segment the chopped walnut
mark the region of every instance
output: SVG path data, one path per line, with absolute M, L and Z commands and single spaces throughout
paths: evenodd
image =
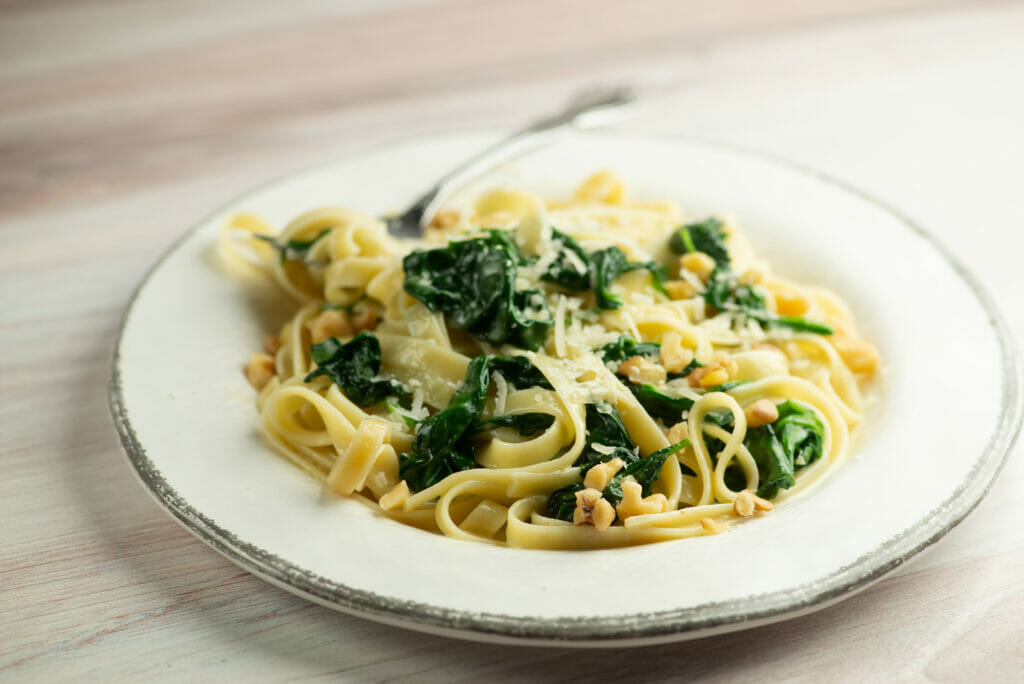
M 680 268 L 685 269 L 693 273 L 704 282 L 707 282 L 715 268 L 716 263 L 712 257 L 705 253 L 700 251 L 688 253 L 682 256 L 679 262 Z
M 378 503 L 383 510 L 393 510 L 402 506 L 411 494 L 406 480 L 401 480 L 398 484 L 380 498 Z
M 670 373 L 679 373 L 693 360 L 694 356 L 693 350 L 682 346 L 682 338 L 677 332 L 668 332 L 663 336 L 659 353 L 661 363 L 665 370 Z
M 693 285 L 683 280 L 671 280 L 664 283 L 664 287 L 671 300 L 681 300 L 690 299 L 696 296 L 697 292 Z
M 787 289 L 773 290 L 777 313 L 788 316 L 801 316 L 805 314 L 810 307 L 810 303 L 807 298 L 792 290 Z
M 676 444 L 684 440 L 689 438 L 689 433 L 688 424 L 685 420 L 672 426 L 667 432 L 666 437 L 671 444 Z
M 637 355 L 621 363 L 618 368 L 618 373 L 624 375 L 633 383 L 639 383 L 660 384 L 665 382 L 667 375 L 665 369 L 661 366 L 652 362 L 641 356 Z
M 574 512 L 573 521 L 575 525 L 591 524 L 600 531 L 606 530 L 611 525 L 615 518 L 615 509 L 602 495 L 599 490 L 587 488 L 576 493 L 577 506 Z
M 719 534 L 727 530 L 728 526 L 722 522 L 712 518 L 701 518 L 700 524 L 704 531 L 710 534 Z
M 307 322 L 305 327 L 309 331 L 312 344 L 318 344 L 331 337 L 347 337 L 352 335 L 353 331 L 349 316 L 343 311 L 330 309 L 322 312 L 316 317 Z
M 744 409 L 748 428 L 754 428 L 773 423 L 777 420 L 779 416 L 778 409 L 775 403 L 768 399 L 760 399 Z
M 658 493 L 642 497 L 642 486 L 631 475 L 622 480 L 621 485 L 623 496 L 616 508 L 619 517 L 624 520 L 635 515 L 655 514 L 665 512 L 668 508 L 667 498 L 662 494 Z
M 263 338 L 263 347 L 265 352 L 271 355 L 275 355 L 281 346 L 281 339 L 276 335 L 268 335 Z
M 773 504 L 769 501 L 755 495 L 753 491 L 749 489 L 745 489 L 738 494 L 734 502 L 733 509 L 736 515 L 742 517 L 750 517 L 754 514 L 755 510 L 764 511 L 769 511 L 773 509 Z
M 615 458 L 603 463 L 597 464 L 589 469 L 584 479 L 584 487 L 602 492 L 607 487 L 613 476 L 624 466 L 624 462 L 619 458 Z
M 460 216 L 458 212 L 453 210 L 442 210 L 435 214 L 429 223 L 429 227 L 445 230 L 449 229 L 458 224 Z
M 254 389 L 260 392 L 276 374 L 275 359 L 267 354 L 256 353 L 251 356 L 250 361 L 244 371 L 247 379 Z
M 840 333 L 839 331 L 828 338 L 843 360 L 854 373 L 874 373 L 877 369 L 879 361 L 877 350 L 870 344 L 854 336 Z

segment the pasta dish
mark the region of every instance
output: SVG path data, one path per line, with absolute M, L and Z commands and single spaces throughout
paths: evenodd
M 276 450 L 337 494 L 351 496 L 391 519 L 456 538 L 522 548 L 602 548 L 721 533 L 736 523 L 770 514 L 775 506 L 816 482 L 840 460 L 864 409 L 863 391 L 880 365 L 876 350 L 859 335 L 845 302 L 825 289 L 791 282 L 772 272 L 735 223 L 718 217 L 686 217 L 673 202 L 632 201 L 622 181 L 607 171 L 588 178 L 569 199 L 545 200 L 523 190 L 498 189 L 482 194 L 466 207 L 439 212 L 420 240 L 396 240 L 380 220 L 348 209 L 326 208 L 305 213 L 278 232 L 255 214 L 231 216 L 222 238 L 223 254 L 259 268 L 299 302 L 293 317 L 250 360 L 244 371 L 256 391 L 263 435 Z

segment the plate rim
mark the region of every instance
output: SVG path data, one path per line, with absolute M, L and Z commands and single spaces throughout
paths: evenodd
M 478 641 L 557 646 L 637 646 L 693 638 L 770 623 L 823 608 L 865 588 L 939 540 L 965 518 L 987 494 L 1005 464 L 1020 433 L 1024 409 L 1021 391 L 1022 369 L 1013 334 L 993 298 L 977 279 L 935 235 L 893 205 L 825 172 L 781 156 L 727 142 L 676 135 L 646 135 L 625 131 L 573 132 L 573 136 L 645 141 L 670 141 L 766 162 L 845 192 L 885 212 L 928 243 L 948 265 L 978 301 L 999 344 L 1002 379 L 1000 395 L 1001 409 L 994 429 L 969 472 L 952 494 L 917 522 L 855 559 L 816 581 L 775 591 L 683 608 L 629 615 L 545 618 L 468 611 L 395 598 L 352 587 L 317 574 L 243 540 L 196 509 L 169 484 L 147 454 L 132 425 L 121 387 L 121 349 L 131 314 L 151 278 L 183 244 L 226 209 L 279 184 L 392 149 L 426 140 L 458 139 L 495 132 L 489 129 L 403 136 L 362 148 L 338 159 L 289 172 L 243 192 L 204 216 L 163 251 L 135 288 L 120 318 L 112 359 L 108 389 L 109 411 L 128 463 L 144 488 L 171 517 L 204 543 L 239 566 L 274 585 L 322 605 L 389 625 Z

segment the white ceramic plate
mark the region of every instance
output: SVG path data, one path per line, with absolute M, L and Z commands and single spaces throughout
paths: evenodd
M 214 253 L 223 217 L 238 209 L 257 212 L 279 225 L 307 209 L 331 203 L 377 214 L 396 209 L 446 170 L 494 138 L 479 134 L 410 141 L 278 181 L 232 203 L 193 230 L 160 261 L 139 288 L 124 318 L 111 380 L 111 409 L 132 467 L 161 505 L 189 530 L 240 566 L 292 592 L 322 604 L 382 622 L 473 639 L 567 645 L 642 644 L 690 638 L 747 627 L 818 609 L 866 586 L 941 537 L 978 503 L 997 474 L 1013 441 L 1021 418 L 1020 370 L 1003 320 L 973 279 L 921 228 L 861 193 L 791 164 L 717 146 L 674 140 L 577 134 L 485 179 L 478 186 L 510 183 L 558 197 L 597 168 L 614 168 L 641 196 L 678 199 L 693 217 L 724 212 L 736 219 L 778 272 L 842 292 L 857 314 L 865 334 L 879 345 L 886 369 L 881 395 L 851 456 L 821 485 L 769 515 L 722 534 L 621 550 L 558 552 L 505 549 L 444 538 L 388 521 L 353 501 L 324 495 L 319 485 L 270 450 L 257 435 L 253 394 L 239 369 L 265 333 L 276 330 L 284 315 L 272 290 L 221 270 Z

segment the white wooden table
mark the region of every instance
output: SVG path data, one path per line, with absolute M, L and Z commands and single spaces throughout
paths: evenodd
M 927 552 L 852 599 L 812 615 L 761 628 L 669 646 L 588 652 L 478 645 L 389 628 L 320 608 L 269 585 L 232 565 L 182 530 L 148 498 L 124 462 L 107 414 L 106 384 L 116 326 L 133 286 L 172 240 L 221 202 L 272 177 L 400 137 L 476 127 L 512 127 L 589 83 L 625 81 L 640 83 L 648 97 L 625 129 L 717 139 L 786 157 L 838 176 L 893 204 L 939 235 L 994 293 L 1019 340 L 1024 328 L 1024 5 L 918 1 L 713 3 L 636 0 L 626 3 L 561 0 L 549 3 L 271 0 L 242 3 L 8 0 L 0 4 L 0 397 L 0 678 L 23 681 L 82 679 L 268 680 L 342 677 L 350 680 L 629 679 L 793 677 L 797 679 L 1022 680 L 1024 674 L 1024 454 L 1018 445 L 991 492 L 971 516 Z

